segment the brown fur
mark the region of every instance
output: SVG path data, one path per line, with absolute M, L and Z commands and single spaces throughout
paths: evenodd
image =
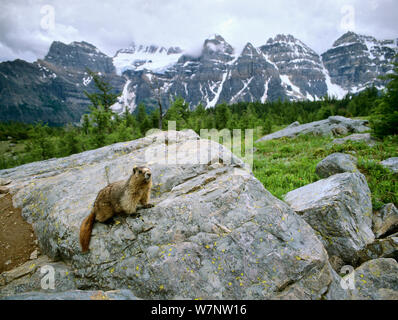
M 94 203 L 93 207 L 89 216 L 83 220 L 80 229 L 80 242 L 83 252 L 88 251 L 93 225 L 95 221 L 101 222 L 105 222 L 116 214 L 125 213 L 129 215 L 135 213 L 139 202 L 145 209 L 154 206 L 149 203 L 150 199 L 150 193 L 152 185 L 152 179 L 150 169 L 145 167 L 134 167 L 133 172 L 130 177 L 126 180 L 115 182 L 108 185 L 104 188 L 100 190 Z

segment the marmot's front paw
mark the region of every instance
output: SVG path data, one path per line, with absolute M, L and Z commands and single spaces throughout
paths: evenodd
M 142 206 L 142 208 L 147 209 L 154 207 L 154 205 L 152 204 L 146 204 Z

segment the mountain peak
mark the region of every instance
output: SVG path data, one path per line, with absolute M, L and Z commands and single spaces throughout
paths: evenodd
M 155 54 L 177 54 L 182 53 L 182 49 L 180 47 L 176 46 L 172 46 L 168 48 L 164 47 L 165 46 L 160 46 L 153 44 L 148 45 L 140 44 L 139 45 L 134 42 L 132 42 L 127 48 L 121 49 L 116 52 L 115 57 L 119 54 L 121 53 L 134 54 L 144 54 L 148 55 Z
M 257 49 L 249 42 L 248 42 L 243 49 L 241 53 L 241 55 L 250 55 L 257 54 L 257 55 L 259 54 Z
M 85 68 L 104 73 L 113 73 L 115 69 L 114 69 L 111 58 L 106 55 L 93 45 L 85 41 L 79 42 L 75 41 L 68 44 L 58 41 L 54 41 L 51 45 L 49 51 L 43 60 L 64 68 L 68 68 L 68 67 L 79 70 L 85 70 Z
M 205 40 L 203 47 L 204 51 L 211 52 L 221 52 L 230 55 L 234 53 L 234 49 L 233 48 L 221 35 L 217 34 L 216 34 L 211 37 Z
M 78 47 L 89 49 L 98 50 L 95 46 L 85 41 L 74 41 L 70 43 L 69 46 L 73 46 Z
M 213 41 L 211 40 L 215 40 L 221 42 L 226 42 L 226 40 L 219 34 L 216 33 L 211 35 L 205 40 Z
M 333 43 L 333 47 L 339 47 L 337 46 L 353 43 L 362 43 L 369 42 L 376 43 L 380 42 L 375 37 L 371 36 L 358 34 L 351 31 L 348 31 L 339 38 Z M 393 40 L 384 40 L 384 42 L 393 42 Z
M 297 40 L 293 35 L 289 34 L 285 35 L 286 34 L 278 34 L 274 37 L 274 41 L 285 42 L 296 42 Z
M 305 45 L 302 42 L 292 35 L 290 34 L 277 34 L 273 39 L 272 37 L 268 39 L 267 44 L 282 43 L 296 44 Z
M 361 41 L 361 37 L 357 34 L 351 31 L 348 31 L 339 38 L 333 43 L 333 47 L 335 47 L 339 46 L 343 44 L 359 42 Z

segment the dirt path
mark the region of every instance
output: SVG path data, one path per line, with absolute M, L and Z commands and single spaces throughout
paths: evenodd
M 36 238 L 33 230 L 30 224 L 29 224 L 21 217 L 21 210 L 13 207 L 11 194 L 7 193 L 8 194 L 0 194 L 0 273 L 10 270 L 28 261 L 31 255 L 38 247 Z

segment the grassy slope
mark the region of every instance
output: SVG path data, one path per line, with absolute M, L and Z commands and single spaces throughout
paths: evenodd
M 385 203 L 393 202 L 397 207 L 398 201 L 398 175 L 392 173 L 377 163 L 388 158 L 398 156 L 398 136 L 388 137 L 382 141 L 378 141 L 374 147 L 370 147 L 363 143 L 347 142 L 343 145 L 332 145 L 333 138 L 307 135 L 292 139 L 284 138 L 282 139 L 262 142 L 254 144 L 257 149 L 254 155 L 253 170 L 255 175 L 272 194 L 281 199 L 287 192 L 321 179 L 315 173 L 316 164 L 327 156 L 335 152 L 352 153 L 358 160 L 358 169 L 366 176 L 372 195 L 372 201 L 375 211 Z

